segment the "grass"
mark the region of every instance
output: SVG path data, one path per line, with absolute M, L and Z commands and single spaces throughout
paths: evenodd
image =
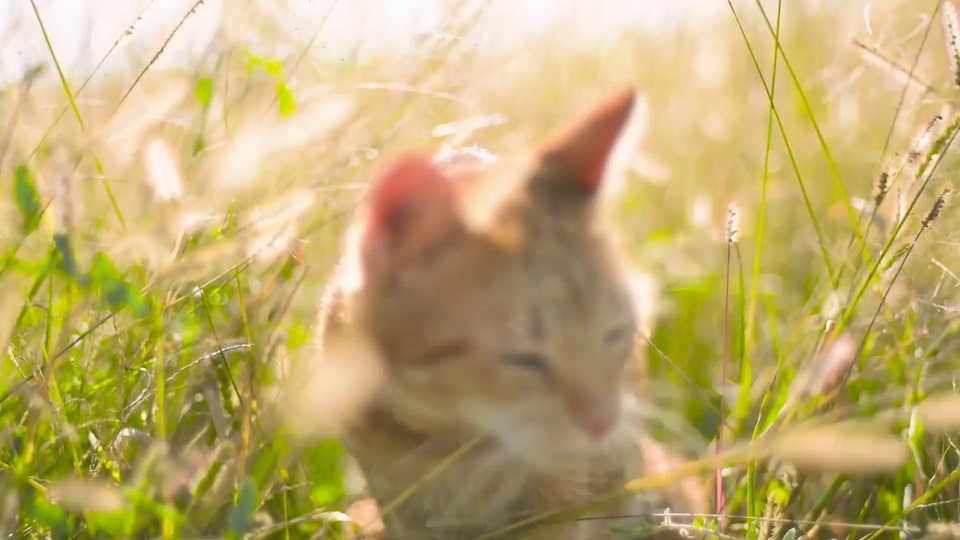
M 934 536 L 960 521 L 960 401 L 956 396 L 960 259 L 948 188 L 956 179 L 958 26 L 949 3 L 905 0 L 824 10 L 818 3 L 736 2 L 705 31 L 691 21 L 659 33 L 625 32 L 599 51 L 566 46 L 576 21 L 563 21 L 517 50 L 483 53 L 467 39 L 424 40 L 414 53 L 337 61 L 314 57 L 297 41 L 256 1 L 226 14 L 225 31 L 190 71 L 154 67 L 192 10 L 129 72 L 94 72 L 76 80 L 62 70 L 57 51 L 45 36 L 53 68 L 34 68 L 0 91 L 0 221 L 0 305 L 0 523 L 0 535 L 21 538 L 339 538 L 350 526 L 342 511 L 361 494 L 348 457 L 330 435 L 365 380 L 364 372 L 314 373 L 308 395 L 285 401 L 309 349 L 319 294 L 335 260 L 345 225 L 379 159 L 399 149 L 477 144 L 503 155 L 527 148 L 572 113 L 625 81 L 635 82 L 650 101 L 647 133 L 616 214 L 632 258 L 659 279 L 663 304 L 648 348 L 660 416 L 651 433 L 696 459 L 689 466 L 629 483 L 625 491 L 655 489 L 692 473 L 718 485 L 716 515 L 698 516 L 694 525 L 727 538 Z M 488 1 L 451 8 L 444 36 L 465 36 L 491 8 Z M 237 35 L 269 35 L 274 53 L 248 50 Z M 737 207 L 737 236 L 726 229 L 730 205 Z M 35 3 L 33 24 L 44 27 L 45 3 Z M 109 54 L 125 55 L 122 36 Z M 575 511 L 539 519 L 575 519 Z M 454 124 L 474 118 L 479 128 Z

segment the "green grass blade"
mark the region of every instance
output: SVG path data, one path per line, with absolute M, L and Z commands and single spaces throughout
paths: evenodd
M 728 0 L 728 4 L 739 28 L 741 35 L 750 55 L 754 67 L 760 79 L 770 103 L 770 109 L 773 113 L 780 131 L 804 201 L 805 206 L 815 232 L 830 282 L 834 289 L 838 288 L 835 270 L 828 251 L 822 230 L 805 186 L 800 168 L 787 135 L 778 111 L 773 101 L 773 94 L 764 77 L 757 58 L 738 13 L 730 0 Z
M 751 279 L 751 285 L 744 328 L 744 364 L 751 362 L 751 348 L 754 334 L 753 329 L 756 319 L 763 248 L 763 241 L 767 204 L 767 198 L 770 176 L 770 163 L 774 117 L 774 96 L 776 89 L 779 56 L 776 52 L 776 45 L 772 65 L 770 100 L 766 130 L 761 195 L 758 219 L 755 237 L 755 251 Z M 752 517 L 756 504 L 756 461 L 752 459 L 748 465 L 746 482 L 747 486 L 747 514 Z M 776 26 L 774 30 L 774 41 L 779 43 L 782 6 L 782 1 L 778 0 Z M 751 436 L 752 441 L 758 436 L 758 421 Z M 750 529 L 755 535 L 757 526 L 757 521 L 751 521 Z M 741 386 L 745 383 L 741 376 Z M 752 385 L 752 380 L 746 382 Z
M 852 206 L 835 161 L 827 144 L 805 92 L 780 42 L 779 33 L 771 24 L 766 12 L 759 0 L 756 3 L 768 28 L 773 36 L 778 50 L 781 56 L 800 99 L 805 112 L 813 127 L 829 169 L 836 188 L 849 218 L 856 238 L 859 242 L 865 263 L 869 265 L 871 261 L 869 250 L 859 224 L 859 216 Z
M 35 0 L 30 0 L 35 15 L 46 45 L 57 70 L 61 83 L 70 105 L 81 129 L 85 130 L 85 125 L 80 112 L 76 104 L 75 97 L 65 76 L 62 69 L 57 56 L 53 48 Z M 102 164 L 94 154 L 93 156 L 96 168 L 102 179 L 103 184 L 114 212 L 122 228 L 126 230 L 127 226 L 114 193 L 106 176 Z

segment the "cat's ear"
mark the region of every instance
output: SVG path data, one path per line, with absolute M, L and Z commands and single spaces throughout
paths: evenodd
M 377 178 L 369 194 L 367 221 L 362 240 L 364 254 L 389 254 L 393 263 L 401 263 L 422 255 L 447 237 L 452 228 L 461 226 L 454 189 L 447 177 L 436 167 L 429 157 L 412 153 L 396 157 Z
M 542 145 L 539 150 L 541 170 L 534 180 L 569 193 L 575 193 L 591 197 L 599 192 L 610 155 L 627 123 L 636 101 L 636 90 L 632 87 L 626 87 L 608 97 Z

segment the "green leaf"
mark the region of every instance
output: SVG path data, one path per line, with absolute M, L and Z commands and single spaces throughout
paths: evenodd
M 93 256 L 91 271 L 89 273 L 90 278 L 95 285 L 107 279 L 120 277 L 119 273 L 114 266 L 112 262 L 107 256 L 102 253 L 98 253 Z
M 14 199 L 24 219 L 24 232 L 28 234 L 34 231 L 39 225 L 40 211 L 40 201 L 38 192 L 34 181 L 25 165 L 19 165 L 14 170 Z
M 69 517 L 63 509 L 58 506 L 46 502 L 38 498 L 31 501 L 27 506 L 26 513 L 34 520 L 36 524 L 46 528 L 52 533 L 54 538 L 65 538 L 69 535 L 70 529 Z
M 132 537 L 135 521 L 134 512 L 126 511 L 121 512 L 102 513 L 96 512 L 89 513 L 85 516 L 88 525 L 92 533 L 102 532 L 111 537 L 116 538 Z
M 901 498 L 889 490 L 884 488 L 879 491 L 877 497 L 877 506 L 880 510 L 884 518 L 889 520 L 899 515 L 901 508 Z
M 783 539 L 784 540 L 796 540 L 797 536 L 797 531 L 795 528 L 791 528 L 784 534 Z
M 205 107 L 209 106 L 211 100 L 213 85 L 212 79 L 207 77 L 199 79 L 196 84 L 195 93 L 199 102 Z
M 205 149 L 205 141 L 203 135 L 199 134 L 196 139 L 194 143 L 193 150 L 193 155 L 197 155 Z
M 318 507 L 322 507 L 334 505 L 342 499 L 343 495 L 342 487 L 331 484 L 321 484 L 313 487 L 310 492 L 310 501 Z
M 68 236 L 62 233 L 55 233 L 53 237 L 56 255 L 59 255 L 58 262 L 58 267 L 68 275 L 82 285 L 87 285 L 90 279 L 80 273 L 76 259 Z
M 44 258 L 39 260 L 31 261 L 24 260 L 17 257 L 11 257 L 6 262 L 6 271 L 11 271 L 19 273 L 26 276 L 34 276 L 39 275 L 48 271 L 50 264 L 49 258 Z
M 290 329 L 288 333 L 288 342 L 287 344 L 288 350 L 297 350 L 299 347 L 308 343 L 311 337 L 309 329 L 300 324 L 295 324 Z
M 263 65 L 266 72 L 275 77 L 279 77 L 282 76 L 283 69 L 283 65 L 280 61 L 274 60 L 266 60 Z
M 767 485 L 768 493 L 768 498 L 771 494 L 782 508 L 789 504 L 791 495 L 791 488 L 779 479 L 774 479 Z
M 88 276 L 90 285 L 98 289 L 100 293 L 110 306 L 116 310 L 127 307 L 139 318 L 146 317 L 152 311 L 149 301 L 145 300 L 138 289 L 124 279 L 123 275 L 117 271 L 112 262 L 102 252 L 94 255 L 93 266 Z
M 263 64 L 263 60 L 258 56 L 248 51 L 245 52 L 246 58 L 246 70 L 248 74 L 253 72 L 256 68 Z
M 279 103 L 279 107 L 281 116 L 289 116 L 295 111 L 296 107 L 294 96 L 288 87 L 282 82 L 277 82 L 277 95 Z
M 262 449 L 251 467 L 250 472 L 252 478 L 261 483 L 265 482 L 276 469 L 282 458 L 289 454 L 291 450 L 290 445 L 281 437 L 275 437 Z
M 236 504 L 230 512 L 227 522 L 228 530 L 238 535 L 242 535 L 250 531 L 252 527 L 254 513 L 257 507 L 257 483 L 251 478 L 247 478 L 241 486 L 237 498 Z
M 301 461 L 313 483 L 313 487 L 310 493 L 311 501 L 317 506 L 329 506 L 341 500 L 345 496 L 344 480 L 341 465 L 343 450 L 342 446 L 335 440 L 330 439 L 320 442 L 303 455 Z
M 20 82 L 26 83 L 31 82 L 34 80 L 46 71 L 46 66 L 42 63 L 37 63 L 32 66 L 25 71 L 23 76 Z
M 902 245 L 891 255 L 889 255 L 882 266 L 882 271 L 886 271 L 893 267 L 895 263 L 908 253 L 913 246 L 913 242 L 907 242 Z

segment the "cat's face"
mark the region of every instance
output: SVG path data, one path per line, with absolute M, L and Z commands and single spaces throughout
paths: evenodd
M 530 166 L 517 169 L 494 167 L 468 173 L 413 155 L 398 158 L 374 187 L 357 248 L 363 283 L 357 295 L 358 316 L 383 353 L 387 371 L 386 400 L 405 421 L 430 426 L 466 427 L 493 435 L 507 447 L 534 459 L 560 459 L 603 447 L 622 421 L 621 400 L 624 366 L 633 353 L 636 323 L 628 284 L 620 259 L 596 219 L 595 205 L 606 159 L 633 103 L 631 91 L 618 94 L 542 148 Z

